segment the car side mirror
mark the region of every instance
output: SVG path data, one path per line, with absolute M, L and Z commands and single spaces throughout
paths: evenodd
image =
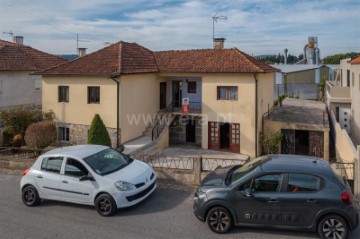
M 241 192 L 244 196 L 248 197 L 252 197 L 253 195 L 251 188 L 249 188 L 245 189 L 245 190 Z
M 121 144 L 121 145 L 115 148 L 115 150 L 121 153 L 123 152 L 125 148 L 123 144 Z
M 79 181 L 85 181 L 89 180 L 90 181 L 94 181 L 94 180 L 93 176 L 89 174 L 90 175 L 84 175 L 79 178 Z

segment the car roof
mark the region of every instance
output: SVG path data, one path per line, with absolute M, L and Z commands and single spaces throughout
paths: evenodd
M 73 146 L 63 147 L 51 150 L 44 154 L 44 156 L 59 155 L 76 157 L 80 158 L 84 158 L 99 152 L 105 149 L 109 148 L 110 147 L 99 145 L 75 145 L 77 146 Z
M 309 156 L 289 155 L 269 155 L 269 159 L 260 166 L 265 171 L 280 171 L 297 172 L 320 173 L 325 173 L 326 161 L 321 159 Z

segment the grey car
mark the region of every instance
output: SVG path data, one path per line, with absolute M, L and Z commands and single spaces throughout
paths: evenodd
M 282 155 L 269 155 L 253 159 L 242 166 L 238 165 L 215 169 L 204 179 L 194 195 L 194 214 L 200 220 L 206 222 L 212 231 L 218 233 L 225 233 L 231 229 L 233 225 L 301 230 L 317 231 L 321 238 L 347 238 L 350 232 L 358 226 L 358 208 L 354 205 L 351 190 L 345 178 L 338 175 L 325 160 L 304 156 Z

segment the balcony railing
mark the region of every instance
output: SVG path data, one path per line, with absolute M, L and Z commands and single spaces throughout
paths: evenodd
M 336 86 L 331 83 L 332 82 L 327 81 L 326 86 L 326 90 L 327 92 L 330 97 L 330 101 L 333 102 L 338 102 L 349 103 L 351 102 L 350 93 L 350 87 L 346 87 Z
M 189 113 L 198 114 L 200 114 L 202 111 L 202 102 L 190 102 L 189 105 Z M 177 113 L 181 113 L 182 111 L 182 109 L 181 102 L 178 102 L 176 101 L 172 103 L 172 109 L 171 107 L 172 112 Z

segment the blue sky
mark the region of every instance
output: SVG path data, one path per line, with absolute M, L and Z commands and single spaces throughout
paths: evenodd
M 80 36 L 80 47 L 85 47 L 91 52 L 105 47 L 105 42 L 115 43 L 121 40 L 131 42 L 136 42 L 152 50 L 166 50 L 208 48 L 212 47 L 213 22 L 212 17 L 216 14 L 220 16 L 226 16 L 228 20 L 220 20 L 215 23 L 215 37 L 226 37 L 225 47 L 230 48 L 235 47 L 252 55 L 283 53 L 284 48 L 289 49 L 289 53 L 295 55 L 301 54 L 309 36 L 317 36 L 322 57 L 334 54 L 355 51 L 360 53 L 360 1 L 356 0 L 181 0 L 134 0 L 130 1 L 118 0 L 63 0 L 59 1 L 49 0 L 0 0 L 0 39 L 11 40 L 11 36 L 3 33 L 11 31 L 16 35 L 23 35 L 25 44 L 44 51 L 55 54 L 70 54 L 76 52 L 76 33 Z

